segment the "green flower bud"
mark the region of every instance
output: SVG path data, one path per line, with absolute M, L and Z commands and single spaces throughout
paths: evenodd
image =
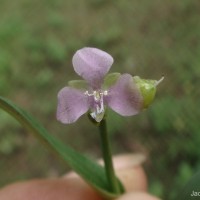
M 143 108 L 147 108 L 152 102 L 154 99 L 156 92 L 156 88 L 159 83 L 163 81 L 164 77 L 163 76 L 160 80 L 156 81 L 158 80 L 141 79 L 139 76 L 134 76 L 133 79 L 140 91 L 143 97 Z

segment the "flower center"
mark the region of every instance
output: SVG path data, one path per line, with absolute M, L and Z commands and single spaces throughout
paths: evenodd
M 91 117 L 97 121 L 98 122 L 99 122 L 103 119 L 105 111 L 104 104 L 104 96 L 107 96 L 108 95 L 108 91 L 107 90 L 103 91 L 99 90 L 96 90 L 91 93 L 90 94 L 87 90 L 84 94 L 90 97 L 94 97 L 93 98 L 91 109 L 91 114 L 90 112 Z

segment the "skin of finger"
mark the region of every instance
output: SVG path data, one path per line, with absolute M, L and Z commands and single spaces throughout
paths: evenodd
M 5 187 L 0 190 L 0 199 L 3 200 L 57 200 L 64 200 L 62 199 L 71 200 L 81 200 L 85 199 L 90 200 L 102 200 L 102 198 L 84 182 L 81 179 L 77 178 L 69 178 L 67 179 L 49 179 L 51 180 L 46 179 L 34 180 L 18 183 L 12 184 Z
M 30 200 L 36 199 L 39 200 L 63 200 L 64 196 L 66 199 L 81 200 L 85 199 L 90 200 L 101 200 L 98 194 L 89 187 L 80 177 L 76 176 L 67 176 L 67 178 L 53 179 L 35 180 L 13 184 L 10 185 L 0 190 L 0 200 L 24 200 L 28 198 Z M 128 162 L 127 156 L 123 156 L 119 159 L 117 159 L 117 163 L 115 160 L 115 167 L 120 166 L 124 167 L 119 167 L 116 171 L 117 175 L 125 186 L 126 191 L 137 191 L 146 190 L 147 184 L 146 177 L 142 167 L 139 165 L 133 165 Z
M 117 199 L 115 200 L 162 200 L 157 197 L 151 195 L 147 193 L 141 192 L 134 192 L 130 193 L 127 193 L 123 195 Z
M 90 200 L 102 200 L 102 198 L 85 183 L 81 178 L 77 177 L 70 177 L 63 179 L 53 179 L 35 180 L 12 184 L 0 190 L 0 200 L 27 200 L 27 198 L 30 200 L 63 200 L 64 197 L 66 199 L 81 200 L 85 199 Z M 118 175 L 125 184 L 126 190 L 127 192 L 129 186 L 131 191 L 136 191 L 140 190 L 141 192 L 142 187 L 141 182 L 137 187 L 138 181 L 141 177 L 140 170 L 143 169 L 139 167 L 136 169 L 130 171 L 132 172 L 127 172 L 120 169 L 119 173 L 117 170 Z M 131 184 L 136 186 L 130 186 L 132 178 L 131 177 L 135 172 L 135 176 L 134 183 Z M 151 200 L 148 196 L 147 200 Z M 139 198 L 136 195 L 135 199 Z M 125 196 L 124 198 L 130 198 Z
M 147 182 L 147 178 L 145 173 L 142 167 L 140 166 L 137 166 L 129 168 L 122 170 L 123 169 L 116 171 L 117 178 L 118 177 L 124 186 L 126 192 L 139 191 L 147 191 L 147 187 L 148 183 Z
M 142 166 L 142 163 L 144 160 L 145 159 L 143 155 L 133 154 L 122 154 L 124 155 L 119 155 L 115 156 L 113 160 L 116 173 L 116 175 L 120 180 L 124 186 L 126 192 L 137 191 L 147 191 L 148 183 L 147 179 L 146 174 Z M 64 178 L 73 177 L 78 177 L 77 173 L 71 172 L 64 176 Z M 103 163 L 102 160 L 100 160 L 98 161 L 102 164 Z
M 114 156 L 113 161 L 116 172 L 117 177 L 120 179 L 125 188 L 126 192 L 137 191 L 147 191 L 147 184 L 148 186 L 146 174 L 142 166 L 142 164 L 145 160 L 146 158 L 143 154 L 137 153 L 133 153 L 135 154 L 120 154 L 116 156 Z
M 143 168 L 140 166 L 135 166 L 133 167 L 129 167 L 122 169 L 116 170 L 116 175 L 122 183 L 124 187 L 126 192 L 137 191 L 147 191 L 148 184 L 147 182 L 147 178 Z M 69 173 L 69 174 L 63 177 L 64 178 L 76 178 L 80 177 L 76 174 L 74 173 Z

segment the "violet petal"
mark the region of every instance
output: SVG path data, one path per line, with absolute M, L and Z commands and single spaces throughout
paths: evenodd
M 133 80 L 132 76 L 128 74 L 123 74 L 118 80 L 116 84 L 109 89 L 107 99 L 106 97 L 107 104 L 109 107 L 119 114 L 123 116 L 128 116 L 135 115 L 141 110 L 143 99 L 142 101 L 142 97 L 136 85 Z
M 63 123 L 67 124 L 75 122 L 80 116 L 87 112 L 89 108 L 89 104 L 88 97 L 82 92 L 76 89 L 74 89 L 69 87 L 65 87 L 59 91 L 58 96 L 57 116 L 57 119 Z
M 105 75 L 109 70 L 112 64 L 113 64 L 113 60 L 112 56 L 105 52 L 99 49 L 95 48 L 86 47 L 77 51 L 74 55 L 72 61 L 75 72 L 79 75 L 84 79 L 88 81 L 90 85 L 94 88 L 99 88 L 103 81 L 103 79 Z

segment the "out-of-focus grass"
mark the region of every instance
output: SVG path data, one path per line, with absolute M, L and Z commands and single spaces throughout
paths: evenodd
M 82 117 L 76 124 L 65 126 L 58 123 L 55 118 L 57 92 L 70 80 L 79 78 L 73 71 L 71 60 L 72 56 L 76 50 L 85 46 L 92 46 L 103 49 L 113 55 L 115 62 L 111 70 L 140 76 L 145 78 L 158 79 L 164 74 L 165 79 L 158 89 L 158 94 L 154 103 L 148 110 L 137 116 L 125 119 L 111 112 L 108 117 L 110 134 L 114 153 L 141 151 L 148 155 L 148 159 L 145 165 L 150 181 L 150 191 L 165 199 L 172 198 L 176 192 L 183 184 L 199 167 L 199 149 L 200 139 L 199 132 L 200 128 L 198 120 L 200 116 L 198 109 L 199 89 L 198 90 L 200 69 L 199 65 L 200 49 L 199 39 L 200 35 L 199 15 L 200 2 L 196 0 L 170 1 L 153 0 L 135 1 L 93 0 L 81 1 L 48 0 L 38 1 L 20 0 L 12 2 L 1 0 L 0 13 L 0 94 L 8 97 L 38 118 L 51 132 L 77 149 L 95 158 L 101 156 L 98 133 L 96 127 L 89 123 L 86 117 Z M 66 169 L 38 144 L 36 140 L 28 135 L 25 130 L 4 113 L 0 112 L 0 186 L 13 181 L 35 177 L 53 176 L 64 173 Z

